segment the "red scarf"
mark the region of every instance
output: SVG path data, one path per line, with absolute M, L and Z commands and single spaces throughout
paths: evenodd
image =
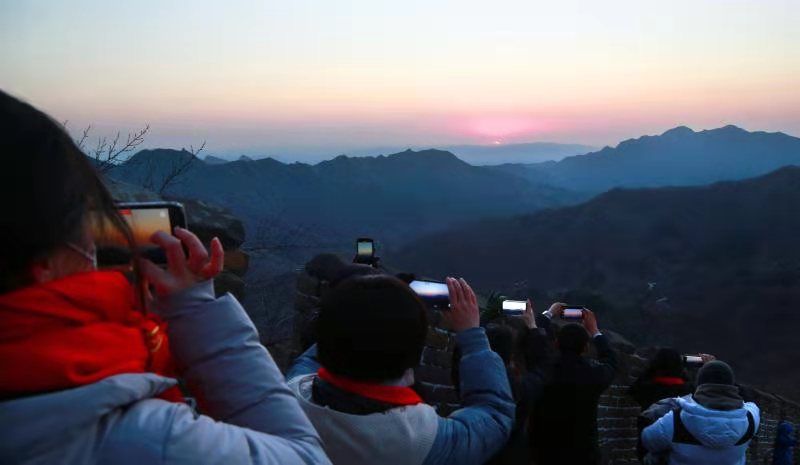
M 673 377 L 664 376 L 658 377 L 653 378 L 653 382 L 657 384 L 672 386 L 684 385 L 686 381 L 680 377 Z
M 324 368 L 320 368 L 317 373 L 319 378 L 344 391 L 374 400 L 398 406 L 413 405 L 422 403 L 422 399 L 414 390 L 409 387 L 399 386 L 390 386 L 354 380 L 334 374 Z
M 58 280 L 30 286 L 0 296 L 0 399 L 61 390 L 90 384 L 116 374 L 153 372 L 165 376 L 174 376 L 174 369 L 166 333 L 166 324 L 152 315 L 146 315 L 137 309 L 134 288 L 120 272 L 103 271 L 74 274 Z M 181 400 L 180 392 L 176 387 L 162 393 L 159 397 L 174 401 Z

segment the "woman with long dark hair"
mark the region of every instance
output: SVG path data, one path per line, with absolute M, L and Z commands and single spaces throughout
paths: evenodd
M 668 348 L 659 348 L 637 380 L 629 387 L 628 394 L 641 406 L 642 412 L 637 419 L 637 453 L 641 461 L 646 464 L 661 464 L 667 462 L 667 457 L 663 454 L 648 453 L 642 444 L 641 432 L 661 416 L 668 410 L 677 406 L 675 399 L 691 394 L 694 390 L 694 386 L 689 379 L 682 355 L 674 349 Z M 712 360 L 712 356 L 704 354 L 703 360 Z
M 212 240 L 210 253 L 194 234 L 184 229 L 156 233 L 151 240 L 165 249 L 169 264 L 165 270 L 146 260 L 133 261 L 134 285 L 119 271 L 97 271 L 91 221 L 98 218 L 132 242 L 131 233 L 96 171 L 59 124 L 31 106 L 0 91 L 0 190 L 3 203 L 0 219 L 0 464 L 43 463 L 82 464 L 327 463 L 320 441 L 266 350 L 260 344 L 254 326 L 236 300 L 230 295 L 214 298 L 212 280 L 221 271 L 224 255 L 220 240 Z M 181 378 L 206 415 L 198 415 L 184 401 L 176 379 Z M 151 288 L 157 296 L 152 306 L 146 297 Z
M 682 354 L 670 348 L 661 348 L 656 353 L 640 376 L 629 388 L 629 394 L 640 406 L 644 410 L 657 401 L 667 398 L 681 397 L 694 391 L 685 368 Z

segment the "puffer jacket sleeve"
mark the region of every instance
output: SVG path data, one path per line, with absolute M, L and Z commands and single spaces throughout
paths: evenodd
M 649 451 L 655 453 L 663 452 L 669 450 L 671 447 L 674 429 L 673 411 L 670 411 L 642 431 L 642 442 L 644 447 Z
M 170 346 L 179 370 L 192 394 L 197 397 L 201 410 L 210 417 L 187 418 L 186 414 L 175 416 L 170 439 L 175 444 L 184 443 L 190 452 L 193 444 L 218 444 L 221 453 L 225 448 L 242 448 L 253 461 L 244 463 L 274 463 L 278 464 L 311 463 L 330 463 L 323 452 L 319 437 L 286 384 L 282 375 L 266 349 L 260 344 L 257 332 L 250 319 L 235 298 L 229 294 L 215 299 L 212 284 L 210 280 L 159 304 L 160 313 L 167 322 Z M 200 454 L 198 447 L 194 457 L 196 463 L 216 463 L 212 449 Z
M 460 367 L 462 407 L 447 418 L 440 418 L 435 441 L 424 463 L 425 465 L 442 464 L 483 464 L 504 446 L 510 435 L 515 413 L 515 407 L 504 364 L 499 356 L 491 350 L 483 328 L 473 328 L 456 334 L 457 342 L 462 352 Z
M 646 418 L 649 423 L 653 423 L 671 411 L 679 407 L 677 398 L 666 398 L 658 401 L 642 412 L 641 412 L 640 416 Z

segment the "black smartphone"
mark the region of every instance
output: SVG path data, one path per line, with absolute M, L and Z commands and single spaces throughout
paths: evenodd
M 133 235 L 134 242 L 140 256 L 160 265 L 166 264 L 166 256 L 163 249 L 150 241 L 150 237 L 157 231 L 163 231 L 171 234 L 175 227 L 186 228 L 187 223 L 185 211 L 183 205 L 177 202 L 131 202 L 116 204 L 119 212 L 129 225 Z M 110 226 L 96 221 L 94 225 L 94 237 L 97 248 L 98 266 L 107 267 L 126 266 L 130 264 L 133 254 L 127 241 L 117 230 Z
M 356 241 L 356 255 L 359 262 L 368 262 L 372 260 L 375 255 L 374 240 L 370 238 L 358 238 Z
M 502 310 L 504 315 L 509 316 L 519 316 L 523 315 L 527 307 L 527 301 L 507 300 L 502 301 Z
M 417 280 L 413 280 L 409 285 L 419 296 L 421 299 L 434 309 L 443 310 L 449 309 L 449 290 L 446 283 L 433 281 Z
M 584 307 L 580 306 L 569 306 L 564 309 L 561 318 L 565 320 L 574 321 L 582 321 L 584 317 Z

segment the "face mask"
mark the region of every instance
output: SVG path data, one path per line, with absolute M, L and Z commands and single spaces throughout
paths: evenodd
M 89 251 L 73 243 L 67 242 L 66 246 L 86 259 L 92 264 L 92 269 L 97 269 L 97 261 L 96 248 Z

